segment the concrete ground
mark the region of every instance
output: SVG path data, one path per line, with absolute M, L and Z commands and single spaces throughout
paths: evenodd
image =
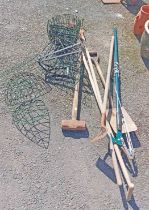
M 100 210 L 122 210 L 120 209 L 148 210 L 149 190 L 148 144 L 149 132 L 149 99 L 148 95 L 149 89 L 149 71 L 147 66 L 140 57 L 140 46 L 139 42 L 132 32 L 134 16 L 138 9 L 131 6 L 127 7 L 123 5 L 103 5 L 101 1 L 78 0 L 74 1 L 58 0 L 1 0 L 0 5 L 0 64 L 1 68 L 0 83 L 1 87 L 0 116 L 0 142 L 0 210 Z M 32 58 L 37 54 L 41 52 L 48 42 L 46 30 L 47 20 L 56 14 L 62 14 L 67 12 L 66 8 L 69 8 L 70 12 L 74 13 L 74 10 L 78 10 L 78 14 L 85 19 L 84 25 L 86 29 L 88 48 L 97 50 L 100 56 L 101 66 L 105 74 L 107 67 L 110 42 L 113 26 L 118 27 L 119 37 L 120 64 L 122 83 L 122 96 L 123 104 L 138 126 L 138 130 L 136 134 L 139 139 L 135 138 L 136 154 L 135 174 L 132 180 L 135 185 L 134 195 L 129 203 L 126 202 L 123 190 L 116 185 L 111 162 L 111 158 L 107 155 L 108 141 L 106 138 L 102 141 L 92 145 L 89 140 L 97 132 L 100 119 L 98 119 L 98 109 L 95 102 L 94 97 L 87 96 L 86 100 L 82 105 L 81 118 L 87 121 L 89 132 L 89 138 L 69 138 L 64 136 L 61 130 L 60 125 L 61 120 L 70 117 L 72 93 L 63 91 L 53 87 L 43 98 L 44 101 L 49 110 L 50 116 L 51 137 L 48 149 L 43 149 L 28 139 L 20 133 L 12 122 L 12 118 L 11 113 L 4 100 L 5 98 L 4 89 L 9 78 L 21 70 L 22 67 L 15 67 L 22 61 L 29 62 L 27 58 Z M 36 68 L 32 68 L 32 65 L 23 67 L 23 71 L 32 71 L 39 74 L 38 65 L 34 64 Z M 139 1 L 140 6 L 143 3 Z

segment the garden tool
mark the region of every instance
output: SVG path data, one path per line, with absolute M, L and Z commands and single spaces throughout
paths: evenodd
M 118 30 L 114 29 L 114 75 L 115 83 L 116 101 L 116 129 L 117 129 L 115 137 L 113 138 L 113 142 L 120 146 L 123 146 L 129 159 L 133 159 L 134 157 L 134 150 L 130 135 L 128 129 L 128 127 L 122 112 L 121 100 L 120 95 L 120 80 L 119 63 L 118 48 L 118 44 L 117 31 Z M 126 132 L 127 146 L 122 135 L 122 124 L 125 126 Z M 123 112 L 125 112 L 124 110 Z
M 112 66 L 113 56 L 114 39 L 114 36 L 112 36 L 110 50 L 109 62 L 108 67 L 106 82 L 105 81 L 101 70 L 99 66 L 100 65 L 97 65 L 95 61 L 92 58 L 93 64 L 94 62 L 96 66 L 101 78 L 103 82 L 103 84 L 105 88 L 103 103 L 102 109 L 101 124 L 101 130 L 92 140 L 92 142 L 98 141 L 100 139 L 106 136 L 107 135 L 106 126 L 106 114 L 107 116 L 106 109 L 106 105 L 107 103 L 109 90 L 110 78 Z
M 113 56 L 114 40 L 114 36 L 112 36 L 110 50 L 109 61 L 106 80 L 105 87 L 105 89 L 103 103 L 102 111 L 101 122 L 101 127 L 105 129 L 106 127 L 106 108 L 108 97 L 109 90 L 110 80 L 112 66 Z
M 107 134 L 110 140 L 110 147 L 112 150 L 112 160 L 115 173 L 117 182 L 117 183 L 120 187 L 122 184 L 122 182 L 121 177 L 117 160 L 116 156 L 117 156 L 124 176 L 128 186 L 128 189 L 126 199 L 129 200 L 131 199 L 134 187 L 134 185 L 131 181 L 129 176 L 128 173 L 127 169 L 121 156 L 121 154 L 119 148 L 117 144 L 113 144 L 112 138 L 114 137 L 113 132 L 110 125 L 108 121 L 106 119 L 106 122 Z M 84 53 L 82 53 L 83 59 L 84 64 L 87 71 L 95 96 L 100 112 L 102 111 L 102 103 L 100 91 L 95 84 L 97 84 L 97 81 L 96 76 L 93 68 L 92 70 L 91 70 L 88 64 L 85 56 Z M 93 77 L 91 76 L 94 75 Z
M 96 68 L 97 71 L 99 75 L 104 88 L 107 87 L 105 92 L 104 95 L 104 101 L 105 99 L 104 106 L 104 111 L 101 112 L 105 113 L 106 105 L 106 103 L 109 91 L 107 91 L 109 86 L 110 80 L 110 74 L 111 73 L 107 74 L 107 78 L 105 82 L 105 80 L 102 71 L 100 67 L 99 60 L 99 58 L 95 59 L 91 58 L 92 62 Z M 129 132 L 137 130 L 137 128 L 133 121 L 127 112 L 124 108 L 125 107 L 121 107 L 121 108 L 123 115 L 122 115 L 124 120 L 125 118 L 125 122 L 122 126 L 122 133 L 129 133 Z M 106 113 L 107 116 L 109 111 L 110 111 L 111 114 L 110 119 L 110 125 L 111 125 L 113 130 L 116 132 L 116 110 L 117 109 L 113 108 L 113 100 L 111 95 L 109 93 L 109 97 L 110 107 L 113 109 L 111 110 L 107 110 Z M 103 120 L 101 120 L 101 131 L 92 139 L 92 143 L 93 142 L 97 141 L 106 136 L 106 129 L 105 131 Z M 113 62 L 113 50 L 114 40 L 112 37 L 110 49 L 109 61 L 108 68 L 108 72 L 111 71 L 112 66 Z M 104 115 L 105 117 L 105 114 Z
M 78 106 L 79 100 L 80 84 L 80 74 L 78 74 L 76 78 L 76 82 L 77 80 L 75 87 L 73 102 L 72 111 L 72 119 L 70 120 L 62 120 L 62 124 L 61 126 L 63 130 L 86 130 L 86 122 L 81 120 L 78 120 Z
M 94 92 L 95 96 L 100 112 L 101 112 L 102 108 L 102 101 L 100 92 L 99 88 L 94 84 L 98 84 L 97 83 L 96 77 L 94 72 L 93 70 L 91 74 L 91 71 L 85 56 L 84 53 L 82 53 L 83 61 L 85 67 L 87 71 L 89 78 L 90 81 Z M 110 133 L 108 133 L 108 134 L 110 141 L 110 147 L 112 151 L 112 157 L 113 165 L 116 177 L 117 183 L 120 187 L 122 184 L 122 182 L 120 173 L 118 164 L 115 153 L 112 140 Z M 94 80 L 92 76 L 92 75 L 94 75 Z
M 126 126 L 127 125 L 122 125 L 122 133 L 131 132 L 136 131 L 137 129 L 137 127 L 134 122 L 131 118 L 130 116 L 123 106 L 121 108 L 122 112 L 122 116 L 124 119 L 122 120 L 126 122 L 124 123 L 128 125 Z M 99 61 L 96 61 L 92 59 L 92 61 L 96 68 L 99 75 L 104 88 L 105 88 L 105 83 L 106 83 L 101 69 L 99 63 Z M 110 123 L 112 127 L 112 128 L 116 133 L 116 110 L 115 108 L 112 108 L 112 114 L 110 119 Z M 113 101 L 112 96 L 108 96 L 110 97 L 110 102 L 112 106 L 113 107 Z M 109 111 L 110 110 L 107 110 L 107 114 Z M 126 128 L 127 126 L 127 130 Z

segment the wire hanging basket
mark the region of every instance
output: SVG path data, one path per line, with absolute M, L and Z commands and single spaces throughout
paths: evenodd
M 81 43 L 79 35 L 80 35 L 80 30 L 83 26 L 83 19 L 80 19 L 78 16 L 70 14 L 64 14 L 62 15 L 57 15 L 53 17 L 48 21 L 47 26 L 47 30 L 48 36 L 50 41 L 48 45 L 39 56 L 38 58 L 38 62 L 44 72 L 45 76 L 45 81 L 53 85 L 56 85 L 63 88 L 74 88 L 74 86 L 76 78 L 76 74 L 80 71 L 81 65 L 81 58 L 80 60 L 82 49 L 82 43 Z
M 62 15 L 58 15 L 54 17 L 52 17 L 52 19 L 48 21 L 47 26 L 47 31 L 50 42 L 51 40 L 54 44 L 58 45 L 56 44 L 62 43 L 64 47 L 69 46 L 67 45 L 71 45 L 75 43 L 76 43 L 79 37 L 80 28 L 83 26 L 83 19 L 81 19 L 75 15 L 68 14 L 64 14 Z

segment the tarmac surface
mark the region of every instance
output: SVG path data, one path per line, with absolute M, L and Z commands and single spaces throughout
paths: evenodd
M 125 209 L 144 210 L 148 210 L 149 192 L 149 155 L 148 147 L 149 131 L 149 66 L 140 56 L 140 43 L 133 33 L 133 22 L 139 6 L 113 5 L 105 5 L 100 1 L 78 0 L 74 1 L 58 0 L 6 0 L 1 0 L 0 5 L 0 82 L 1 89 L 0 112 L 0 195 L 0 210 L 101 210 L 121 210 Z M 93 137 L 98 131 L 99 127 L 100 119 L 98 108 L 95 101 L 94 96 L 83 96 L 81 115 L 81 119 L 85 119 L 87 123 L 89 133 L 84 136 L 78 136 L 66 137 L 62 132 L 60 126 L 62 119 L 70 119 L 71 115 L 72 95 L 72 91 L 63 91 L 56 87 L 45 85 L 44 89 L 47 93 L 41 97 L 49 111 L 50 119 L 50 140 L 48 149 L 44 149 L 28 139 L 18 130 L 12 120 L 12 112 L 5 102 L 6 95 L 5 88 L 10 78 L 20 72 L 30 72 L 39 75 L 41 71 L 36 63 L 32 60 L 48 43 L 48 38 L 46 30 L 47 22 L 52 16 L 69 12 L 74 13 L 78 9 L 78 15 L 84 18 L 84 23 L 86 31 L 87 45 L 90 50 L 97 50 L 100 57 L 101 67 L 105 76 L 107 71 L 110 42 L 113 27 L 118 27 L 121 77 L 121 84 L 122 100 L 123 104 L 135 122 L 138 128 L 134 140 L 136 159 L 134 165 L 134 172 L 130 173 L 132 181 L 135 185 L 133 198 L 127 203 L 125 197 L 126 187 L 119 189 L 115 182 L 111 158 L 108 154 L 108 139 L 92 144 L 89 139 Z M 22 64 L 23 60 L 26 64 Z

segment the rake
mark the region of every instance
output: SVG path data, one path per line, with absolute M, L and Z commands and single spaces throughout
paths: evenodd
M 119 63 L 118 48 L 118 44 L 117 29 L 114 29 L 114 78 L 115 84 L 116 102 L 116 125 L 117 131 L 115 137 L 113 138 L 113 142 L 120 146 L 123 146 L 126 152 L 127 156 L 131 159 L 135 158 L 134 157 L 134 150 L 130 135 L 127 124 L 125 120 L 125 118 L 122 111 L 121 99 L 120 92 L 120 78 Z M 126 132 L 126 136 L 127 142 L 125 143 L 122 132 L 122 124 L 126 125 L 125 126 Z M 127 143 L 127 147 L 126 145 Z

